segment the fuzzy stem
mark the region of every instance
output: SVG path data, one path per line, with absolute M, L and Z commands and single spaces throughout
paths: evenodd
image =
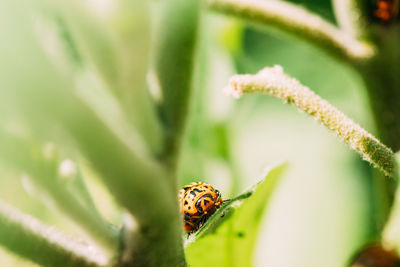
M 248 21 L 271 26 L 303 39 L 329 53 L 335 57 L 348 62 L 355 62 L 362 61 L 371 57 L 374 53 L 373 47 L 358 41 L 345 32 L 316 15 L 296 5 L 281 1 L 241 0 L 209 0 L 208 4 L 211 9 L 248 20 Z
M 89 244 L 85 244 L 82 240 L 75 239 L 60 232 L 53 227 L 44 226 L 41 222 L 30 216 L 22 213 L 10 205 L 0 201 L 0 244 L 9 250 L 42 266 L 57 266 L 96 267 L 105 266 L 107 262 L 106 258 L 94 250 Z
M 363 159 L 369 162 L 374 166 L 381 170 L 387 176 L 393 176 L 394 166 L 394 155 L 392 151 L 373 136 L 326 101 L 314 93 L 307 87 L 302 85 L 295 79 L 285 74 L 280 66 L 276 66 L 272 68 L 265 68 L 255 75 L 236 75 L 231 78 L 227 89 L 227 93 L 235 97 L 239 97 L 244 93 L 266 93 L 274 97 L 282 99 L 285 103 L 289 103 L 310 115 L 327 127 L 332 130 L 348 145 L 353 149 L 360 153 Z

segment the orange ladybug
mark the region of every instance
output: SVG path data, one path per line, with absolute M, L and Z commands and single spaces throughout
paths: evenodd
M 183 187 L 179 193 L 180 209 L 183 216 L 183 230 L 190 234 L 198 230 L 207 220 L 224 202 L 219 191 L 215 189 L 209 184 L 201 182 L 196 183 L 192 183 Z

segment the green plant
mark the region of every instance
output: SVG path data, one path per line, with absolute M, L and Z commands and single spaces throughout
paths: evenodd
M 0 154 L 2 175 L 17 176 L 23 174 L 23 183 L 31 194 L 73 221 L 82 234 L 82 239 L 60 231 L 0 201 L 0 244 L 12 252 L 42 266 L 204 266 L 251 266 L 263 216 L 268 210 L 286 165 L 280 165 L 270 170 L 257 185 L 241 194 L 241 164 L 235 156 L 231 110 L 216 118 L 207 113 L 207 62 L 215 38 L 210 34 L 212 26 L 221 23 L 208 15 L 212 10 L 257 24 L 273 27 L 314 45 L 357 73 L 365 83 L 371 105 L 379 140 L 307 87 L 283 72 L 281 67 L 266 68 L 254 75 L 238 75 L 231 78 L 225 92 L 236 97 L 246 94 L 264 93 L 280 99 L 306 113 L 337 134 L 340 139 L 378 170 L 373 176 L 374 239 L 389 248 L 398 249 L 400 243 L 396 229 L 399 213 L 398 203 L 392 204 L 398 176 L 395 153 L 400 147 L 400 94 L 399 22 L 396 9 L 389 20 L 376 17 L 376 5 L 364 0 L 333 1 L 339 27 L 313 13 L 292 3 L 282 1 L 220 0 L 196 1 L 180 0 L 148 1 L 132 0 L 102 1 L 96 4 L 80 1 L 19 1 L 5 0 L 0 2 L 0 104 L 4 110 L 0 115 Z M 206 176 L 204 165 L 210 157 L 223 162 L 231 178 L 231 197 L 198 232 L 188 237 L 183 234 L 177 199 L 178 188 L 184 181 Z M 235 57 L 240 57 L 243 27 L 231 22 L 225 29 L 225 48 Z M 105 216 L 98 202 L 105 195 L 111 195 L 116 216 Z M 109 191 L 100 197 L 93 196 L 90 188 L 103 185 Z M 217 74 L 224 83 L 232 71 Z M 222 69 L 230 69 L 227 63 Z

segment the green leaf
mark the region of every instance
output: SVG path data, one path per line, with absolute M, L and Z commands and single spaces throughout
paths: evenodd
M 206 265 L 209 266 L 252 266 L 253 253 L 255 246 L 259 227 L 262 221 L 263 215 L 266 211 L 270 199 L 288 164 L 282 164 L 270 170 L 264 179 L 248 191 L 226 202 L 207 222 L 199 231 L 188 238 L 186 248 L 186 254 L 189 266 L 193 267 Z

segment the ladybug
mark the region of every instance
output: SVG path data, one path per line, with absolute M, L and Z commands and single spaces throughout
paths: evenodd
M 183 187 L 180 191 L 179 194 L 180 209 L 183 216 L 183 230 L 189 234 L 190 234 L 198 230 L 207 220 L 223 203 L 220 192 L 214 188 L 209 184 L 201 182 L 196 183 L 192 183 Z

